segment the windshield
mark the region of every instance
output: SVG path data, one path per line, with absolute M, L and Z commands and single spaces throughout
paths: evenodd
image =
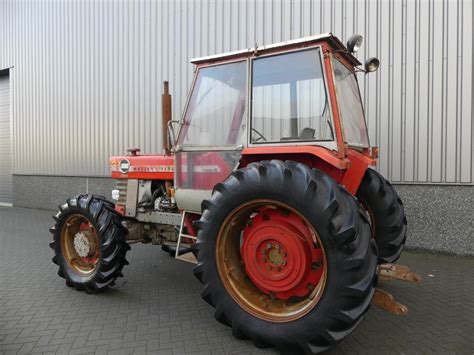
M 354 73 L 337 60 L 333 60 L 333 65 L 338 103 L 339 111 L 343 128 L 345 142 L 350 145 L 369 147 L 369 144 L 365 119 L 358 84 Z
M 184 119 L 184 124 L 181 129 L 178 141 L 178 145 L 189 146 L 231 146 L 244 143 L 241 141 L 245 127 L 245 120 L 243 120 L 246 104 L 246 61 L 241 61 L 199 69 Z
M 264 57 L 253 60 L 252 71 L 252 118 L 251 142 L 254 143 L 334 140 L 331 120 L 319 48 Z

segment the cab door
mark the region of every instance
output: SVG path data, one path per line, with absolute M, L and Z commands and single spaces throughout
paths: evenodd
M 235 62 L 199 67 L 196 73 L 192 91 L 186 109 L 176 145 L 175 174 L 176 201 L 179 208 L 187 211 L 200 212 L 202 200 L 210 197 L 213 187 L 218 183 L 224 181 L 237 166 L 239 162 L 246 137 L 247 77 L 247 60 L 240 60 Z

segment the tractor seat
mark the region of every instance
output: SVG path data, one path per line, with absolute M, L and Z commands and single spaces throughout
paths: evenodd
M 307 127 L 306 127 L 302 129 L 299 136 L 297 137 L 283 137 L 282 136 L 281 141 L 296 140 L 301 140 L 303 141 L 308 140 L 312 140 L 316 137 L 314 137 L 315 133 L 315 129 Z

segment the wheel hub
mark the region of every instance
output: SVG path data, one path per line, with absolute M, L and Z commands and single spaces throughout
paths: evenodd
M 317 246 L 310 231 L 301 219 L 295 214 L 276 209 L 278 210 L 265 210 L 257 214 L 243 231 L 243 243 L 241 247 L 241 253 L 248 276 L 259 289 L 265 293 L 280 299 L 287 299 L 291 297 L 303 297 L 308 295 L 318 283 L 323 273 L 320 267 L 322 258 L 322 252 Z
M 286 266 L 286 260 L 287 254 L 286 252 L 281 250 L 279 244 L 275 244 L 274 247 L 271 243 L 272 246 L 269 252 L 265 253 L 265 250 L 263 250 L 266 255 L 267 254 L 267 260 L 274 266 L 278 266 L 277 267 L 281 265 L 284 267 Z
M 100 256 L 99 238 L 95 229 L 90 221 L 84 216 L 77 214 L 71 216 L 65 221 L 61 235 L 61 247 L 64 258 L 73 271 L 81 275 L 90 274 L 94 271 L 98 263 Z
M 76 232 L 74 239 L 74 247 L 77 254 L 81 257 L 85 257 L 89 255 L 91 248 L 91 244 L 88 237 L 86 236 L 85 232 L 81 231 L 77 233 Z

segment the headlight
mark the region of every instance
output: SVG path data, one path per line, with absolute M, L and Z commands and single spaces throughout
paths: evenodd
M 112 199 L 118 201 L 120 196 L 120 191 L 117 189 L 113 190 L 112 189 L 112 194 L 111 194 Z
M 122 159 L 120 162 L 119 168 L 120 172 L 125 174 L 128 173 L 128 172 L 130 168 L 130 163 L 128 159 Z

